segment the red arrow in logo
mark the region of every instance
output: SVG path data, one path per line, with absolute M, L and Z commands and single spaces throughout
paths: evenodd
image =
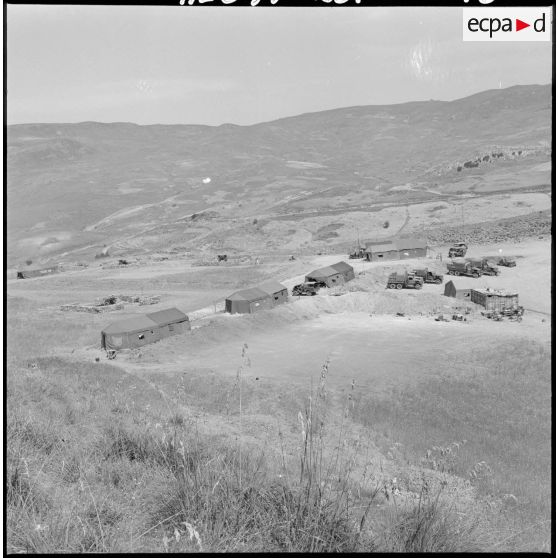
M 516 31 L 519 31 L 527 27 L 530 27 L 530 24 L 526 23 L 525 22 L 521 20 L 516 18 Z

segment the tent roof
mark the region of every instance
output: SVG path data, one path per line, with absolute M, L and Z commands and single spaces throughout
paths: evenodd
M 280 292 L 287 289 L 286 287 L 277 281 L 271 280 L 257 286 L 257 290 L 258 289 L 270 295 Z
M 454 277 L 445 284 L 453 283 L 457 290 L 469 289 L 482 290 L 488 288 L 488 286 L 484 280 L 489 276 L 482 276 L 478 279 L 466 277 Z
M 427 241 L 423 239 L 415 239 L 409 238 L 411 239 L 398 239 L 395 243 L 398 250 L 412 249 L 423 248 L 427 248 Z
M 503 297 L 519 296 L 517 291 L 510 291 L 502 289 L 482 288 L 474 288 L 475 291 L 480 292 L 484 294 Z
M 61 267 L 58 265 L 50 265 L 52 266 L 47 266 L 40 268 L 26 268 L 18 269 L 18 271 L 22 272 L 26 272 L 39 273 L 43 271 L 53 270 L 57 271 Z
M 353 271 L 353 267 L 343 261 L 339 262 L 331 265 L 330 267 L 342 273 L 346 271 Z
M 239 301 L 251 301 L 249 302 L 260 300 L 268 297 L 271 295 L 256 287 L 254 288 L 250 288 L 238 291 L 230 295 L 226 300 Z
M 375 246 L 387 244 L 392 244 L 395 242 L 391 239 L 382 239 L 384 240 L 379 240 L 366 242 L 366 248 L 370 247 L 371 246 Z
M 327 266 L 322 268 L 317 269 L 307 274 L 306 277 L 319 278 L 324 278 L 329 277 L 333 275 L 339 274 L 341 272 L 330 266 Z
M 367 247 L 367 251 L 371 253 L 376 253 L 392 251 L 396 251 L 399 249 L 398 248 L 395 243 L 389 242 L 391 243 L 378 244 L 374 245 L 370 245 Z
M 160 325 L 166 325 L 170 324 L 184 321 L 188 321 L 188 316 L 176 308 L 174 307 L 155 312 L 146 314 L 147 317 L 155 322 Z
M 116 334 L 133 333 L 158 328 L 159 326 L 156 322 L 143 315 L 138 315 L 133 317 L 113 323 L 102 330 L 103 333 L 108 334 Z

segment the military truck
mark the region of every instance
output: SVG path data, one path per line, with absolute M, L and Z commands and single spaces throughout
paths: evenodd
M 423 283 L 430 283 L 441 284 L 443 281 L 443 276 L 434 273 L 426 268 L 422 269 L 416 269 L 411 272 L 418 276 L 423 278 Z
M 467 261 L 475 267 L 480 269 L 482 274 L 485 275 L 496 276 L 500 274 L 500 270 L 487 259 L 486 258 L 478 259 L 468 258 Z
M 457 242 L 452 245 L 449 250 L 448 257 L 452 258 L 455 257 L 464 257 L 467 252 L 468 247 L 466 243 L 462 242 Z
M 467 276 L 477 278 L 482 275 L 482 270 L 474 266 L 469 262 L 459 262 L 453 261 L 447 264 L 447 272 L 449 275 L 462 276 Z
M 394 272 L 389 275 L 387 283 L 386 288 L 395 289 L 410 288 L 417 289 L 421 289 L 423 285 L 423 278 L 418 276 L 411 272 L 399 273 Z
M 325 282 L 311 281 L 295 285 L 292 290 L 292 296 L 313 296 L 317 294 L 320 288 L 328 287 Z
M 501 266 L 510 267 L 515 267 L 516 265 L 516 260 L 512 258 L 502 257 L 497 261 L 497 265 Z

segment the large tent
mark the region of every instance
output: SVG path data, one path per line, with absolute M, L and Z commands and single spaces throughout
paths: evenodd
M 421 257 L 426 257 L 427 253 L 427 241 L 423 239 L 399 239 L 395 240 L 391 240 L 381 244 L 369 244 L 365 251 L 367 260 L 371 261 L 392 260 L 397 260 Z
M 51 266 L 46 268 L 38 269 L 29 269 L 17 271 L 17 279 L 25 279 L 30 278 L 41 277 L 59 272 L 60 270 L 59 266 Z
M 262 309 L 272 308 L 276 305 L 288 301 L 288 292 L 286 287 L 280 283 L 275 281 L 269 281 L 259 286 L 238 291 L 230 295 L 225 302 L 225 311 L 232 314 L 237 313 L 252 313 Z
M 396 246 L 393 242 L 384 242 L 386 243 L 372 245 L 368 245 L 365 251 L 365 256 L 368 261 L 391 260 L 395 260 L 399 259 L 399 254 L 398 250 Z
M 287 302 L 288 298 L 288 289 L 283 285 L 277 281 L 271 280 L 257 286 L 257 288 L 266 293 L 272 298 L 273 306 L 286 302 Z
M 336 270 L 342 274 L 344 278 L 345 282 L 349 281 L 355 278 L 354 270 L 352 266 L 343 261 L 337 263 L 330 266 L 332 268 Z
M 188 317 L 176 308 L 172 308 L 152 313 L 146 315 L 139 315 L 113 323 L 102 330 L 101 335 L 101 348 L 116 350 L 141 347 L 147 344 L 155 342 L 166 337 L 190 330 L 190 325 Z
M 166 337 L 192 330 L 188 316 L 176 308 L 170 308 L 146 314 L 147 318 L 151 319 L 158 324 L 161 337 Z
M 395 243 L 399 251 L 400 259 L 423 257 L 426 257 L 428 245 L 426 240 L 422 239 L 399 239 Z
M 353 268 L 345 262 L 339 262 L 332 265 L 317 269 L 307 274 L 305 278 L 306 281 L 311 281 L 324 282 L 329 287 L 335 286 L 349 281 L 355 277 Z

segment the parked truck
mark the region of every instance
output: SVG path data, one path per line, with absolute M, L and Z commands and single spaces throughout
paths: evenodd
M 426 268 L 422 269 L 415 269 L 412 273 L 422 278 L 424 283 L 430 283 L 441 284 L 443 281 L 443 276 L 434 273 Z
M 455 257 L 464 257 L 467 252 L 468 247 L 466 243 L 462 242 L 457 242 L 452 245 L 449 250 L 448 257 L 452 258 Z
M 474 266 L 469 262 L 459 262 L 453 261 L 447 264 L 447 272 L 449 275 L 462 276 L 467 276 L 477 278 L 482 275 L 482 270 Z
M 311 281 L 308 282 L 302 283 L 294 286 L 292 290 L 292 296 L 313 296 L 317 294 L 320 288 L 324 288 L 328 286 L 323 282 Z
M 423 285 L 423 278 L 418 276 L 411 272 L 399 273 L 394 272 L 389 275 L 387 283 L 386 288 L 395 289 L 410 288 L 417 289 L 421 289 Z
M 496 276 L 500 274 L 500 270 L 495 265 L 485 258 L 480 259 L 476 259 L 468 258 L 467 260 L 472 266 L 480 269 L 482 274 L 485 275 Z
M 516 263 L 515 259 L 506 257 L 502 257 L 497 261 L 497 265 L 501 266 L 510 267 L 515 267 Z

